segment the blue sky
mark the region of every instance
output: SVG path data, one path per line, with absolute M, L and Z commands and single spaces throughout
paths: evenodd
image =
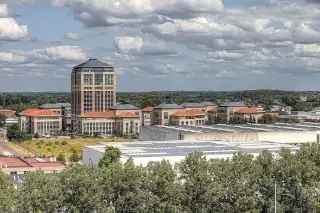
M 320 5 L 316 1 L 292 0 L 244 0 L 238 1 L 228 0 L 169 0 L 48 0 L 0 0 L 0 78 L 0 91 L 69 91 L 71 67 L 91 57 L 95 57 L 115 66 L 119 78 L 118 89 L 122 91 L 183 90 L 234 90 L 257 89 L 319 90 L 320 50 Z

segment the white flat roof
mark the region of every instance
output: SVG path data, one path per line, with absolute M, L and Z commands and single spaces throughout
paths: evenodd
M 164 159 L 168 160 L 172 163 L 175 163 L 185 158 L 189 154 L 196 151 L 204 153 L 208 159 L 214 159 L 229 158 L 238 152 L 250 154 L 256 156 L 260 153 L 265 150 L 275 153 L 279 152 L 283 148 L 287 148 L 294 152 L 299 149 L 299 146 L 291 144 L 270 142 L 236 142 L 214 141 L 183 141 L 180 140 L 176 141 L 139 141 L 133 142 L 111 143 L 105 143 L 100 145 L 86 146 L 85 148 L 104 153 L 106 146 L 111 146 L 119 148 L 122 154 L 122 162 L 132 158 L 136 164 L 146 165 L 149 161 L 160 161 Z

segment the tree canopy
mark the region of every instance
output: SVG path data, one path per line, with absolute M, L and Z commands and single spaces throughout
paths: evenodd
M 106 148 L 104 155 L 100 161 L 99 162 L 98 166 L 101 167 L 107 167 L 111 164 L 114 163 L 119 162 L 121 153 L 119 149 L 110 146 Z
M 266 151 L 262 153 L 257 157 L 240 153 L 235 154 L 231 159 L 221 160 L 209 160 L 201 153 L 196 152 L 189 155 L 182 161 L 174 166 L 167 161 L 151 162 L 145 167 L 135 165 L 132 160 L 120 164 L 117 150 L 113 148 L 107 150 L 105 156 L 101 161 L 100 167 L 90 167 L 74 164 L 61 173 L 57 174 L 46 174 L 39 172 L 26 174 L 17 189 L 5 174 L 0 174 L 0 212 L 64 212 L 68 213 L 93 212 L 101 213 L 110 212 L 124 213 L 131 212 L 153 212 L 158 213 L 169 212 L 198 213 L 229 212 L 233 213 L 246 212 L 273 212 L 275 207 L 274 195 L 275 184 L 277 184 L 277 198 L 276 203 L 278 212 L 320 212 L 320 145 L 315 143 L 303 145 L 299 151 L 292 153 L 286 149 L 275 155 Z

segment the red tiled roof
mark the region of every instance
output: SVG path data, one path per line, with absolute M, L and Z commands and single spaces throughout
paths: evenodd
M 41 169 L 42 168 L 52 168 L 56 167 L 60 168 L 64 168 L 65 166 L 63 163 L 63 162 L 47 159 L 49 158 L 28 158 L 10 157 L 0 157 L 0 168 L 37 168 Z
M 119 118 L 139 118 L 139 113 L 135 112 L 116 112 L 116 117 Z
M 14 168 L 29 167 L 29 165 L 27 163 L 20 159 L 15 157 L 0 157 L 0 169 L 1 167 L 4 168 Z
M 31 117 L 56 117 L 60 116 L 59 114 L 50 110 L 42 109 L 27 109 L 20 113 L 20 114 L 24 116 Z
M 137 112 L 118 111 L 107 111 L 105 112 L 89 112 L 82 114 L 82 116 L 80 117 L 87 118 L 107 118 L 111 119 L 116 118 L 139 118 L 139 113 Z
M 257 113 L 257 108 L 255 107 L 245 107 L 240 109 L 236 112 L 243 114 L 252 114 Z
M 197 109 L 192 109 L 190 110 L 180 110 L 173 114 L 172 116 L 177 117 L 190 117 L 201 116 L 205 116 L 205 112 L 203 110 Z
M 152 112 L 154 108 L 152 107 L 145 107 L 145 108 L 141 110 L 144 112 Z
M 104 112 L 87 112 L 82 114 L 81 117 L 88 118 L 110 118 L 110 119 L 114 118 L 115 114 L 114 111 L 108 111 Z
M 24 161 L 26 161 L 30 166 L 38 168 L 42 168 L 55 167 L 64 167 L 65 165 L 64 166 L 63 162 L 58 161 L 54 161 L 47 158 L 25 158 Z
M 215 108 L 211 108 L 206 111 L 208 112 L 217 112 L 217 109 Z

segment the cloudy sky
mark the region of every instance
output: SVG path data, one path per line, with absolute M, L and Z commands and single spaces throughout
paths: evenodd
M 0 91 L 69 91 L 70 72 L 73 66 L 89 58 L 98 58 L 115 66 L 119 79 L 119 91 L 177 90 L 216 90 L 271 89 L 320 90 L 320 0 L 139 0 L 0 0 Z

